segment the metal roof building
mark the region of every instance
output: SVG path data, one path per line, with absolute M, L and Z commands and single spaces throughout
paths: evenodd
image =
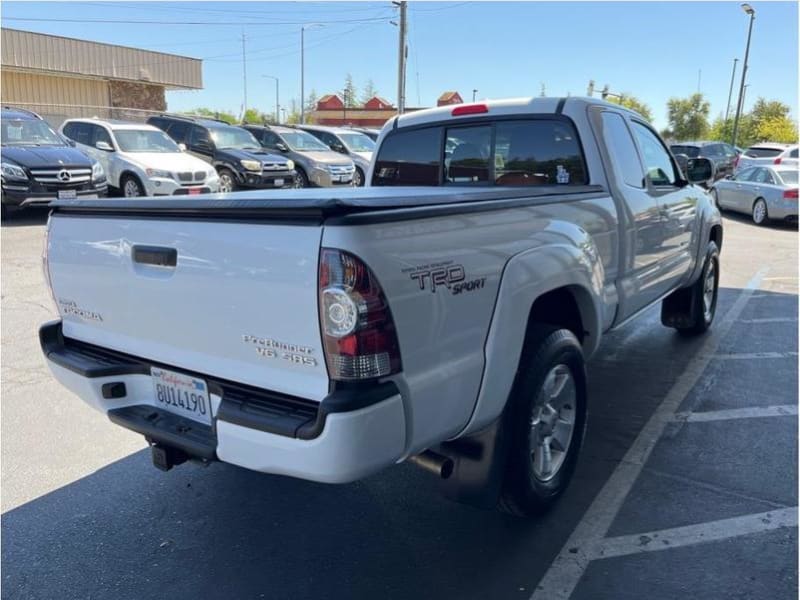
M 166 111 L 165 90 L 202 89 L 202 60 L 194 58 L 109 44 L 3 28 L 0 67 L 2 103 L 30 109 L 40 113 L 56 126 L 66 117 L 94 116 L 141 119 L 146 117 L 149 111 Z

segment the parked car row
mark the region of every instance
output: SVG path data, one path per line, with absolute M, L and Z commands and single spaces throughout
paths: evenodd
M 798 171 L 796 166 L 789 166 L 779 163 L 766 166 L 752 166 L 740 170 L 734 175 L 716 182 L 710 191 L 719 210 L 730 210 L 750 215 L 756 225 L 765 225 L 771 220 L 798 222 Z
M 4 106 L 2 114 L 2 205 L 4 215 L 10 205 L 22 207 L 67 198 L 95 198 L 106 195 L 109 189 L 125 197 L 189 195 L 250 189 L 306 187 L 363 186 L 372 156 L 375 141 L 364 132 L 355 129 L 305 125 L 296 127 L 254 126 L 236 126 L 211 118 L 166 114 L 151 117 L 144 123 L 92 118 L 66 119 L 57 132 L 36 113 Z

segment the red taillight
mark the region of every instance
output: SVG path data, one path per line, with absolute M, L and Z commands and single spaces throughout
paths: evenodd
M 487 104 L 471 104 L 469 105 L 462 105 L 455 107 L 452 111 L 452 116 L 460 116 L 467 115 L 488 113 L 489 111 Z
M 782 160 L 782 157 L 777 157 L 773 162 L 773 164 L 777 165 L 781 164 Z
M 798 189 L 788 189 L 790 190 L 785 190 L 783 193 L 783 198 L 786 199 L 793 199 L 797 200 L 798 198 Z
M 344 251 L 323 248 L 321 252 L 319 271 L 319 300 L 320 320 L 327 367 L 330 378 L 336 380 L 360 380 L 386 376 L 400 371 L 401 365 L 399 349 L 393 319 L 384 294 L 377 280 L 370 270 L 360 259 Z

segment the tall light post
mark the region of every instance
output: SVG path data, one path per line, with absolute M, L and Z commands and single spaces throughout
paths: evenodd
M 280 124 L 280 115 L 279 92 L 279 80 L 277 77 L 269 75 L 262 75 L 262 77 L 275 80 L 276 86 L 276 101 L 275 118 L 276 124 Z
M 474 103 L 476 99 L 476 95 L 478 91 L 478 89 L 473 89 L 472 92 L 472 102 Z
M 732 96 L 732 92 L 734 84 L 736 69 L 739 58 L 734 58 L 733 68 L 729 90 L 729 94 L 726 107 L 725 117 L 726 129 L 729 116 L 730 107 Z
M 319 23 L 312 23 L 301 26 L 301 87 L 300 110 L 300 123 L 305 124 L 304 87 L 304 34 L 305 30 L 325 26 Z
M 750 16 L 747 40 L 740 85 L 739 95 L 735 117 L 731 145 L 736 146 L 739 122 L 742 109 L 744 89 L 748 64 L 749 50 L 750 46 L 753 23 L 755 16 L 755 10 L 747 3 L 743 3 L 741 6 L 745 13 Z

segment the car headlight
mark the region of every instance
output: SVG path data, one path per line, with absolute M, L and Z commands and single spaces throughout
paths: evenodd
M 145 172 L 148 177 L 155 178 L 160 178 L 173 179 L 172 174 L 167 171 L 155 169 L 145 169 Z
M 102 166 L 100 162 L 95 162 L 92 166 L 92 180 L 100 180 L 105 179 L 105 174 Z
M 28 179 L 27 175 L 22 167 L 16 164 L 3 162 L 4 163 L 0 163 L 0 168 L 3 177 L 14 180 L 24 181 Z
M 293 170 L 295 166 L 294 160 L 288 159 L 286 163 L 288 171 L 289 170 Z
M 255 160 L 248 160 L 242 159 L 244 160 L 239 161 L 243 168 L 249 171 L 262 171 L 262 162 Z

